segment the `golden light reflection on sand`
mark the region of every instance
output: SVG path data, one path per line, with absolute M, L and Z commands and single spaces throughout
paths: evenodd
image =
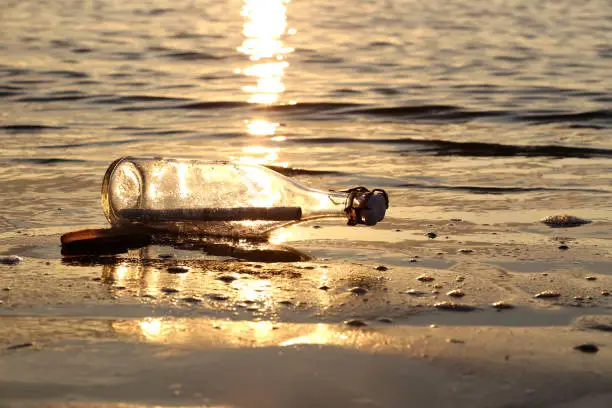
M 114 277 L 116 282 L 122 285 L 124 284 L 129 272 L 129 266 L 126 264 L 121 264 L 116 267 L 116 268 L 114 272 Z
M 162 326 L 162 318 L 147 318 L 143 320 L 137 322 L 141 333 L 147 340 L 154 341 L 158 339 L 163 335 Z
M 234 286 L 238 291 L 238 301 L 243 302 L 254 302 L 266 304 L 266 303 L 271 304 L 272 298 L 271 287 L 271 283 L 269 279 L 261 279 L 259 280 L 241 280 L 234 282 Z
M 291 346 L 301 344 L 340 344 L 348 338 L 348 334 L 330 328 L 330 325 L 324 324 L 315 324 L 314 329 L 306 334 L 283 341 L 278 344 L 281 346 Z
M 380 334 L 361 330 L 353 330 L 333 324 L 293 324 L 281 323 L 268 320 L 256 321 L 205 320 L 184 318 L 166 318 L 149 317 L 139 320 L 129 320 L 113 322 L 113 329 L 119 334 L 140 339 L 147 342 L 164 344 L 207 345 L 215 345 L 227 347 L 267 347 L 272 346 L 289 347 L 297 345 L 333 345 L 353 348 L 377 348 L 380 338 Z
M 274 231 L 273 231 L 268 241 L 272 244 L 276 245 L 280 245 L 286 242 L 294 241 L 298 239 L 296 236 L 296 232 L 294 228 L 280 228 Z
M 117 265 L 103 265 L 102 276 L 104 281 L 112 283 L 116 286 L 120 286 L 125 287 L 131 290 L 139 291 L 143 294 L 158 295 L 161 288 L 160 283 L 160 274 L 162 273 L 159 268 L 152 266 L 139 263 L 130 263 L 124 262 Z M 179 289 L 183 289 L 188 274 L 173 274 L 171 277 L 171 282 L 166 282 Z M 147 253 L 149 248 L 144 248 L 138 251 L 140 259 L 146 259 L 151 257 Z

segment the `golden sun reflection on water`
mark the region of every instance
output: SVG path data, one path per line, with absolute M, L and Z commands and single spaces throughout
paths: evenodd
M 247 131 L 250 135 L 257 136 L 270 136 L 275 134 L 276 129 L 279 125 L 279 123 L 272 123 L 267 120 L 263 119 L 256 119 L 252 120 L 245 120 Z
M 230 156 L 230 160 L 240 162 L 240 163 L 261 165 L 274 164 L 275 166 L 288 167 L 288 162 L 278 162 L 280 149 L 279 147 L 269 147 L 257 145 L 250 145 L 242 148 L 242 155 L 238 157 Z M 277 141 L 285 141 L 284 137 L 274 137 L 270 140 Z
M 236 49 L 249 57 L 249 65 L 235 71 L 255 80 L 254 84 L 243 86 L 241 90 L 248 95 L 248 102 L 258 104 L 268 105 L 278 103 L 281 95 L 286 91 L 283 78 L 290 63 L 285 58 L 295 50 L 283 43 L 283 36 L 295 34 L 295 30 L 287 27 L 287 8 L 290 0 L 244 0 L 241 14 L 244 18 L 243 32 L 244 40 L 241 46 Z M 277 163 L 279 148 L 254 145 L 243 148 L 241 157 L 231 159 L 245 163 L 256 164 L 273 164 L 287 167 L 288 163 Z M 245 121 L 246 130 L 249 135 L 258 137 L 269 136 L 271 142 L 282 142 L 286 140 L 285 136 L 275 134 L 279 125 L 264 118 L 255 118 Z
M 272 104 L 278 101 L 279 95 L 286 90 L 282 79 L 285 69 L 290 65 L 285 59 L 286 55 L 292 53 L 293 49 L 284 45 L 282 39 L 287 32 L 287 22 L 286 13 L 288 0 L 245 0 L 241 13 L 245 20 L 243 27 L 243 34 L 245 38 L 241 46 L 236 49 L 246 55 L 253 64 L 241 70 L 244 75 L 255 79 L 256 84 L 243 87 L 243 91 L 250 94 L 248 101 L 252 103 Z

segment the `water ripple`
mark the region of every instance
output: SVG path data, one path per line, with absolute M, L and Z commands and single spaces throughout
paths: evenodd
M 313 138 L 293 139 L 288 142 L 307 144 L 336 144 L 359 143 L 386 145 L 411 145 L 410 150 L 400 151 L 401 155 L 405 156 L 426 154 L 437 156 L 465 156 L 488 157 L 511 157 L 515 156 L 532 157 L 577 158 L 592 158 L 596 157 L 607 158 L 612 158 L 612 149 L 550 145 L 513 145 L 479 142 L 458 142 L 443 140 L 428 140 L 407 138 L 365 139 L 337 137 L 323 137 L 321 138 Z
M 445 190 L 452 191 L 464 191 L 476 194 L 494 194 L 517 193 L 542 192 L 576 192 L 599 193 L 611 193 L 607 190 L 582 188 L 563 188 L 541 187 L 504 187 L 482 186 L 476 186 L 460 185 L 456 186 L 442 185 L 432 185 L 416 183 L 403 183 L 392 186 L 398 188 Z
M 4 130 L 11 133 L 33 133 L 38 132 L 59 130 L 66 129 L 65 127 L 57 126 L 43 125 L 23 124 L 21 125 L 8 125 L 0 126 L 0 130 Z

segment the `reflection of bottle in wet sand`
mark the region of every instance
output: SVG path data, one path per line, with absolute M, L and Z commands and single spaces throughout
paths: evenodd
M 247 236 L 261 236 L 275 228 L 290 223 L 325 217 L 348 217 L 350 225 L 360 224 L 373 225 L 382 220 L 388 207 L 388 197 L 384 191 L 377 189 L 370 191 L 362 187 L 343 191 L 329 192 L 308 188 L 268 168 L 256 165 L 225 162 L 209 162 L 181 159 L 145 159 L 126 157 L 112 163 L 105 174 L 102 190 L 102 202 L 107 218 L 113 227 L 126 226 L 141 226 L 169 231 L 214 235 Z

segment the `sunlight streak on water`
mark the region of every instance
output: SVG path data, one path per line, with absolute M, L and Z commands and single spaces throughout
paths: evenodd
M 292 48 L 284 45 L 281 37 L 287 33 L 286 11 L 288 0 L 245 0 L 241 15 L 245 18 L 243 29 L 244 41 L 236 50 L 250 57 L 248 58 L 255 63 L 240 71 L 246 76 L 255 78 L 257 84 L 242 87 L 243 91 L 250 95 L 248 101 L 252 103 L 272 104 L 278 101 L 280 94 L 286 90 L 283 81 L 284 71 L 289 65 L 284 56 L 293 52 Z
M 245 121 L 247 129 L 247 131 L 250 135 L 257 136 L 271 136 L 275 134 L 276 129 L 279 125 L 279 123 L 272 123 L 267 120 L 263 119 L 255 119 L 253 120 L 249 120 Z
M 275 163 L 278 158 L 278 153 L 280 150 L 280 148 L 272 148 L 261 146 L 245 146 L 242 150 L 245 155 L 240 157 L 239 161 L 243 163 L 251 164 L 255 164 L 262 165 Z
M 290 65 L 284 58 L 289 54 L 293 52 L 293 48 L 284 45 L 282 39 L 285 34 L 295 34 L 295 30 L 287 29 L 287 6 L 290 0 L 245 0 L 241 13 L 244 19 L 243 30 L 244 40 L 238 51 L 248 56 L 252 64 L 236 71 L 255 79 L 255 84 L 243 86 L 242 91 L 248 94 L 248 102 L 267 105 L 279 102 L 280 96 L 286 89 L 283 80 L 285 69 Z M 241 162 L 253 164 L 274 164 L 287 167 L 289 163 L 277 163 L 280 148 L 259 146 L 244 146 L 241 158 L 231 158 Z M 253 136 L 271 136 L 270 140 L 274 142 L 282 142 L 286 140 L 285 136 L 275 134 L 280 124 L 268 120 L 264 118 L 254 118 L 245 121 L 246 132 Z

